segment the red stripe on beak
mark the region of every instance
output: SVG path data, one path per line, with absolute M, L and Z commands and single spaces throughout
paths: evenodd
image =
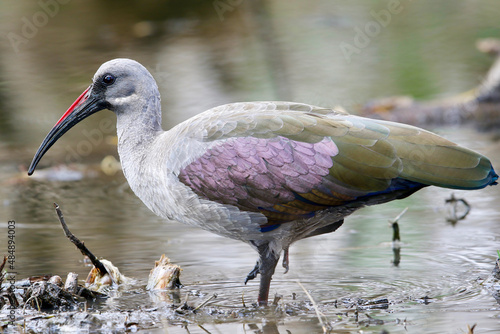
M 61 117 L 57 122 L 55 125 L 56 126 L 60 124 L 73 110 L 88 99 L 89 95 L 88 93 L 91 87 L 88 87 L 73 103 L 68 109 Z

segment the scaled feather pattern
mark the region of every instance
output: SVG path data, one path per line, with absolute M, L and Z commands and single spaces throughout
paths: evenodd
M 311 217 L 318 211 L 352 202 L 357 199 L 404 190 L 408 190 L 408 194 L 429 185 L 461 189 L 479 189 L 493 182 L 495 175 L 488 160 L 480 154 L 461 147 L 435 134 L 412 126 L 363 118 L 328 109 L 299 104 L 266 102 L 259 104 L 253 103 L 252 113 L 246 111 L 250 103 L 226 105 L 212 109 L 206 115 L 212 118 L 207 120 L 202 113 L 198 119 L 208 130 L 203 140 L 212 144 L 202 155 L 180 170 L 179 179 L 201 197 L 218 203 L 237 206 L 240 210 L 264 213 L 271 225 Z M 224 112 L 227 116 L 223 119 L 217 115 Z

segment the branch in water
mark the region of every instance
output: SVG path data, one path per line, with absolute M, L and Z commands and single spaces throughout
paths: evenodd
M 66 224 L 64 219 L 63 214 L 58 204 L 54 203 L 54 206 L 59 219 L 65 234 L 72 243 L 80 250 L 83 255 L 88 257 L 92 263 L 99 271 L 102 276 L 109 273 L 108 272 L 102 262 L 98 260 L 82 242 L 70 232 Z

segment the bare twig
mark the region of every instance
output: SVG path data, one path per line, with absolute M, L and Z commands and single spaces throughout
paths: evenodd
M 391 220 L 389 220 L 390 225 L 393 229 L 393 242 L 396 241 L 400 241 L 400 237 L 399 226 L 398 222 L 401 217 L 407 212 L 408 208 L 407 206 L 398 216 Z
M 284 296 L 277 294 L 275 294 L 272 304 L 273 306 L 277 306 L 279 301 L 283 299 L 281 298 Z
M 2 263 L 0 266 L 0 272 L 2 272 L 6 263 L 7 259 L 7 255 L 6 257 L 5 255 Z
M 3 281 L 5 276 L 5 274 L 3 272 L 4 267 L 7 261 L 7 256 L 4 256 L 2 264 L 0 266 L 0 289 L 1 291 Z
M 408 208 L 407 206 L 398 216 L 391 221 L 389 222 L 398 222 L 401 217 L 407 212 Z
M 216 298 L 217 298 L 217 294 L 214 294 L 208 298 L 199 305 L 193 309 L 193 312 L 199 309 L 207 304 L 212 300 Z
M 210 332 L 201 325 L 199 324 L 197 324 L 198 327 L 202 329 L 205 333 L 207 333 L 211 334 L 211 332 Z
M 399 265 L 401 257 L 400 254 L 400 247 L 401 249 L 400 241 L 401 241 L 399 224 L 398 222 L 401 217 L 407 212 L 408 208 L 407 206 L 400 214 L 393 219 L 388 221 L 393 230 L 392 247 L 394 256 L 393 263 L 396 267 Z
M 469 325 L 467 325 L 467 330 L 468 330 L 467 334 L 474 334 L 474 330 L 477 324 L 475 324 L 471 326 Z
M 321 312 L 319 310 L 317 305 L 310 294 L 309 293 L 301 283 L 300 281 L 297 281 L 298 285 L 301 287 L 308 297 L 312 304 L 314 308 L 318 319 L 323 330 L 323 333 L 327 333 L 327 328 L 323 321 L 321 316 Z
M 184 302 L 177 308 L 175 310 L 176 313 L 181 313 L 181 315 L 184 311 L 184 310 L 188 308 L 187 302 L 189 297 L 189 294 L 186 294 L 186 296 Z
M 36 302 L 38 312 L 42 311 L 39 303 L 38 296 L 34 295 L 32 295 L 32 296 L 28 298 L 24 304 L 23 309 L 23 317 L 24 315 L 26 306 L 33 300 Z
M 70 232 L 65 222 L 62 211 L 60 209 L 58 204 L 54 203 L 54 206 L 61 224 L 65 234 L 72 243 L 80 250 L 83 255 L 88 257 L 92 263 L 99 271 L 102 276 L 109 273 L 108 272 L 105 267 L 90 251 L 81 241 Z

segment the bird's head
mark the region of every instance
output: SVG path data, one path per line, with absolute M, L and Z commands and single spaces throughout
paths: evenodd
M 32 175 L 37 165 L 43 156 L 58 139 L 76 124 L 91 115 L 101 110 L 106 109 L 119 113 L 128 111 L 133 111 L 133 108 L 126 108 L 132 105 L 137 104 L 137 100 L 143 97 L 148 93 L 143 90 L 157 90 L 156 83 L 146 68 L 139 63 L 133 60 L 120 58 L 103 63 L 94 76 L 92 84 L 81 94 L 62 116 L 47 135 L 40 146 L 35 155 L 28 170 L 28 175 Z

